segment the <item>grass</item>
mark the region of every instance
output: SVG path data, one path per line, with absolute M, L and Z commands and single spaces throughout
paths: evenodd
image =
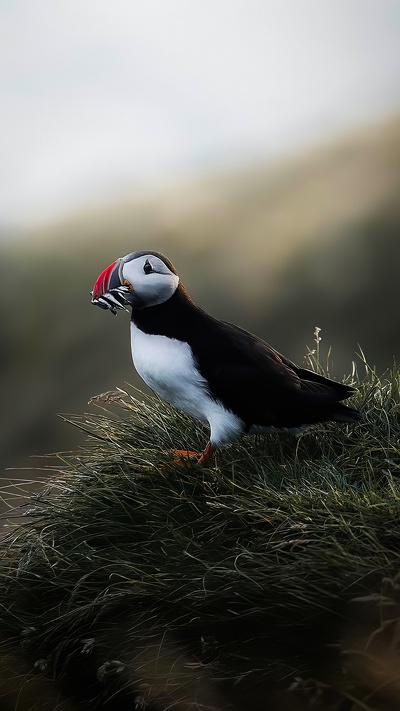
M 363 423 L 356 426 L 323 425 L 312 428 L 300 437 L 248 437 L 220 451 L 213 467 L 204 470 L 193 464 L 177 467 L 170 452 L 172 448 L 203 448 L 207 434 L 199 425 L 159 400 L 145 397 L 131 387 L 94 398 L 95 414 L 65 418 L 88 434 L 87 446 L 77 453 L 60 454 L 49 467 L 53 475 L 43 491 L 22 505 L 23 521 L 11 526 L 1 546 L 0 687 L 5 699 L 13 699 L 27 684 L 50 683 L 61 707 L 152 710 L 243 709 L 398 709 L 400 702 L 399 645 L 400 603 L 400 465 L 399 448 L 400 372 L 395 366 L 381 378 L 363 362 L 364 378 L 354 371 L 350 379 L 359 387 L 354 403 L 363 410 Z M 49 690 L 35 692 L 35 703 L 49 703 Z

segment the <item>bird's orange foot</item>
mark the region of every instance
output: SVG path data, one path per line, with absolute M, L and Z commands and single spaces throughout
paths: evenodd
M 201 453 L 193 451 L 188 450 L 172 449 L 173 454 L 177 456 L 177 459 L 174 460 L 175 463 L 181 466 L 184 466 L 188 460 L 193 460 L 197 462 L 200 457 L 201 457 Z
M 200 453 L 188 450 L 173 450 L 173 453 L 179 457 L 175 460 L 175 463 L 181 466 L 185 466 L 188 460 L 192 460 L 201 466 L 207 466 L 215 450 L 209 442 L 204 451 Z

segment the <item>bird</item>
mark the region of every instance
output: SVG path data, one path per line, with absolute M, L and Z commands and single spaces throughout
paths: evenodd
M 180 464 L 193 457 L 200 466 L 206 466 L 219 448 L 246 434 L 276 432 L 300 433 L 311 425 L 322 422 L 356 423 L 361 419 L 361 412 L 342 403 L 355 393 L 355 388 L 334 381 L 315 372 L 298 366 L 257 336 L 233 324 L 214 318 L 197 305 L 190 296 L 171 261 L 157 251 L 133 251 L 110 264 L 98 277 L 91 292 L 92 303 L 115 314 L 120 310 L 130 311 L 131 350 L 134 367 L 141 378 L 159 397 L 209 426 L 209 440 L 201 453 L 175 449 Z

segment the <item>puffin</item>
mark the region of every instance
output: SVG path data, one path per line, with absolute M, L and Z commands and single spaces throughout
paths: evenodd
M 218 448 L 244 435 L 253 433 L 286 432 L 300 433 L 311 425 L 322 422 L 356 423 L 361 419 L 361 412 L 342 403 L 353 394 L 355 389 L 296 365 L 260 338 L 237 326 L 210 316 L 193 301 L 170 260 L 157 251 L 134 251 L 110 264 L 98 277 L 91 293 L 93 304 L 114 314 L 121 310 L 131 312 L 130 329 L 132 359 L 136 371 L 146 384 L 161 398 L 209 426 L 209 439 L 202 453 L 176 449 L 179 464 L 192 457 L 202 466 L 207 465 Z

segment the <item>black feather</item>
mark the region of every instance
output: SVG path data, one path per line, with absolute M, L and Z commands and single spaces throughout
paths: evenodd
M 297 366 L 258 337 L 232 324 L 213 318 L 193 303 L 181 283 L 173 296 L 167 301 L 159 305 L 132 312 L 132 319 L 139 328 L 146 333 L 166 336 L 186 342 L 190 345 L 200 372 L 208 383 L 211 395 L 242 419 L 247 429 L 255 425 L 266 427 L 290 428 L 322 421 L 336 421 L 355 422 L 360 419 L 360 412 L 347 407 L 340 402 L 353 395 L 354 389 Z

